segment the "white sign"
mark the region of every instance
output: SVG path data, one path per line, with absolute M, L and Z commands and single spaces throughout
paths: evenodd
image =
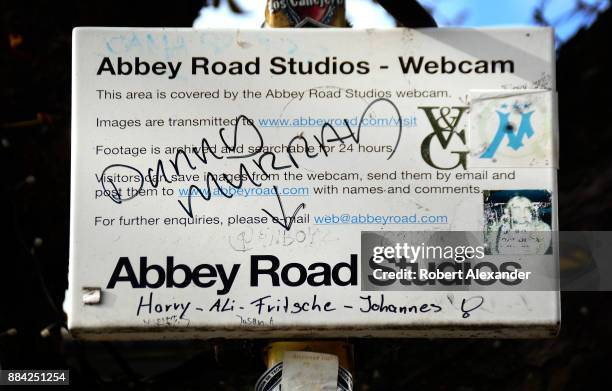
M 548 285 L 525 284 L 531 273 L 540 273 L 533 282 L 556 277 L 556 214 L 556 172 L 553 147 L 555 111 L 548 96 L 555 91 L 553 33 L 547 28 L 510 29 L 272 30 L 221 30 L 80 28 L 74 30 L 73 77 L 72 192 L 69 312 L 69 328 L 83 338 L 370 336 L 553 336 L 559 328 L 559 292 Z M 469 243 L 455 238 L 444 246 L 425 244 L 431 231 L 476 231 Z M 449 250 L 433 258 L 464 269 L 448 276 L 439 270 L 415 270 L 433 259 L 427 251 Z M 512 127 L 496 103 L 521 105 L 523 125 Z M 472 100 L 488 92 L 501 99 L 500 90 L 511 92 L 512 102 L 490 100 L 471 111 Z M 539 262 L 528 255 L 512 256 L 515 248 L 538 249 Z M 439 283 L 446 277 L 461 280 L 452 286 Z

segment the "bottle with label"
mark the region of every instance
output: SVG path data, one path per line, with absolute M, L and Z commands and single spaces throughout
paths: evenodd
M 326 27 L 347 27 L 345 8 L 345 0 L 267 0 L 265 12 L 265 27 L 279 28 Z

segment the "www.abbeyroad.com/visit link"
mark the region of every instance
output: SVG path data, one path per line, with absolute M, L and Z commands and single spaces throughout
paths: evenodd
M 448 216 L 444 215 L 419 215 L 415 214 L 407 215 L 393 215 L 363 214 L 351 214 L 347 213 L 337 214 L 329 214 L 313 216 L 314 221 L 316 225 L 370 224 L 395 225 L 424 224 L 428 225 L 437 224 L 448 224 Z

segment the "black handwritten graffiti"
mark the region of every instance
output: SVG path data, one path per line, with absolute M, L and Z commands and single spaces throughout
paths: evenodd
M 225 128 L 219 128 L 218 135 L 227 152 L 217 152 L 206 137 L 200 140 L 200 147 L 189 152 L 179 149 L 172 159 L 168 159 L 169 168 L 164 160 L 160 159 L 151 167 L 146 169 L 146 176 L 135 167 L 124 164 L 113 164 L 106 167 L 101 174 L 109 179 L 102 181 L 104 193 L 115 203 L 120 204 L 136 197 L 146 181 L 155 189 L 162 183 L 173 183 L 172 175 L 167 173 L 171 168 L 176 175 L 182 175 L 183 170 L 197 170 L 200 165 L 207 165 L 211 160 L 242 159 L 238 168 L 237 180 L 233 181 L 227 173 L 222 174 L 223 181 L 236 190 L 241 189 L 246 183 L 261 188 L 262 182 L 256 179 L 247 165 L 252 163 L 264 176 L 268 176 L 270 170 L 281 171 L 293 168 L 298 169 L 300 165 L 291 149 L 294 143 L 304 143 L 305 158 L 312 159 L 319 157 L 320 153 L 327 157 L 329 146 L 336 143 L 344 144 L 348 142 L 360 144 L 363 119 L 377 104 L 387 104 L 394 110 L 397 116 L 398 128 L 393 147 L 386 160 L 391 159 L 398 148 L 402 135 L 402 120 L 400 111 L 393 101 L 386 98 L 379 98 L 369 103 L 362 114 L 356 132 L 351 127 L 347 119 L 343 120 L 346 128 L 343 134 L 331 124 L 327 122 L 322 125 L 319 135 L 313 135 L 314 142 L 302 134 L 295 136 L 289 140 L 286 156 L 289 162 L 283 164 L 281 156 L 272 152 L 262 152 L 265 144 L 263 136 L 253 120 L 243 115 L 238 115 L 232 132 L 227 136 Z M 178 200 L 179 205 L 189 217 L 193 219 L 193 196 L 198 196 L 207 201 L 213 197 L 213 189 L 226 198 L 232 198 L 234 194 L 225 190 L 220 184 L 216 176 L 209 171 L 202 180 L 205 184 L 204 188 L 191 183 L 188 190 L 187 201 Z M 120 191 L 111 178 L 110 173 L 118 169 L 132 170 L 139 179 L 140 187 L 127 196 Z M 262 207 L 262 211 L 271 217 L 273 222 L 278 224 L 286 230 L 290 230 L 297 214 L 307 206 L 301 202 L 290 215 L 286 214 L 277 186 L 273 186 L 282 217 L 277 217 Z M 249 147 L 250 153 L 236 155 L 239 139 L 246 136 L 245 131 L 251 131 L 258 141 Z M 314 148 L 310 148 L 309 142 L 318 146 L 321 152 L 317 152 Z M 245 128 L 242 124 L 249 124 Z M 110 184 L 109 189 L 105 183 Z
M 298 212 L 306 206 L 305 203 L 301 203 L 294 211 L 291 217 L 288 218 L 285 212 L 281 199 L 279 195 L 277 186 L 275 184 L 273 187 L 279 204 L 282 216 L 282 220 L 272 214 L 268 211 L 262 207 L 262 211 L 271 217 L 272 221 L 282 226 L 285 230 L 289 231 L 293 223 Z
M 463 313 L 461 317 L 465 319 L 470 317 L 471 315 L 470 313 L 480 307 L 484 302 L 484 297 L 480 296 L 473 296 L 475 297 L 471 297 L 468 299 L 463 298 L 461 305 L 461 310 Z M 471 304 L 467 304 L 471 302 L 475 302 Z
M 112 179 L 105 180 L 100 180 L 105 195 L 107 195 L 114 203 L 120 204 L 124 201 L 127 201 L 136 197 L 144 185 L 144 176 L 140 171 L 133 167 L 127 165 L 121 164 L 113 164 L 106 167 L 101 174 L 101 178 L 103 178 L 107 175 L 107 171 L 116 169 L 121 168 L 125 168 L 134 171 L 138 175 L 140 179 L 139 181 L 140 185 L 132 195 L 127 198 L 122 198 L 120 189 L 117 187 Z M 109 183 L 112 188 L 107 188 L 105 183 Z

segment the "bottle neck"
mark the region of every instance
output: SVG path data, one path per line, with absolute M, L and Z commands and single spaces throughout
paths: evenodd
M 265 27 L 278 28 L 325 27 L 347 27 L 345 7 L 346 0 L 267 0 L 265 12 Z

